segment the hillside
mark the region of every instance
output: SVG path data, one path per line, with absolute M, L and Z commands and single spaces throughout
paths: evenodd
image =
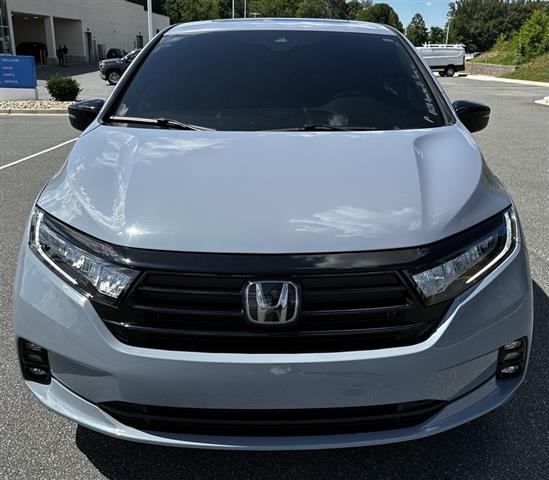
M 471 60 L 471 62 L 478 63 L 486 63 L 502 65 L 517 65 L 517 48 L 518 36 L 516 35 L 510 40 L 498 40 L 491 50 L 478 56 Z M 536 58 L 532 61 L 519 65 L 516 71 L 503 75 L 506 78 L 510 78 L 528 80 L 549 82 L 549 52 Z
M 549 53 L 546 53 L 530 62 L 522 65 L 514 72 L 504 75 L 505 78 L 509 78 L 538 81 L 549 82 Z
M 499 40 L 490 50 L 472 59 L 471 62 L 478 63 L 487 63 L 503 65 L 517 65 L 517 60 L 516 56 L 517 42 L 516 37 L 509 41 Z

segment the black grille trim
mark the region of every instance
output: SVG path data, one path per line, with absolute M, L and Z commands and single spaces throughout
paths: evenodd
M 98 405 L 102 410 L 125 425 L 144 431 L 187 434 L 234 436 L 305 436 L 347 434 L 398 429 L 416 426 L 427 421 L 448 404 L 444 401 L 425 400 L 389 405 L 344 408 L 248 410 L 232 409 L 197 409 L 143 405 L 120 402 L 105 402 Z
M 96 305 L 107 327 L 122 342 L 139 347 L 172 350 L 235 353 L 300 353 L 346 351 L 385 348 L 415 344 L 427 338 L 438 325 L 450 303 L 425 307 L 415 291 L 408 285 L 405 278 L 397 271 L 341 273 L 314 275 L 301 274 L 287 275 L 281 278 L 299 283 L 302 289 L 302 305 L 300 318 L 292 326 L 255 326 L 246 321 L 242 305 L 242 293 L 247 282 L 258 277 L 247 275 L 231 275 L 193 274 L 153 271 L 144 273 L 118 309 Z

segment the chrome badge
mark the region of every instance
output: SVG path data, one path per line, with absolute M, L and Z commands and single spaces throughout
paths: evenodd
M 284 281 L 254 281 L 247 284 L 244 293 L 244 307 L 247 318 L 251 323 L 258 325 L 280 326 L 294 323 L 297 319 L 300 307 L 300 296 L 301 294 L 299 286 L 292 282 Z

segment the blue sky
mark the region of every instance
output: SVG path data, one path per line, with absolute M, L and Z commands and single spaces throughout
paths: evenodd
M 448 11 L 448 7 L 450 0 L 376 0 L 376 3 L 387 3 L 397 12 L 404 27 L 408 24 L 415 13 L 421 13 L 425 20 L 427 27 L 434 26 L 444 27 L 446 20 L 446 15 Z

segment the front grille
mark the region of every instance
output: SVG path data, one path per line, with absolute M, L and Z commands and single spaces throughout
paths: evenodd
M 242 291 L 247 282 L 259 278 L 248 275 L 212 274 L 195 274 L 149 271 L 142 275 L 138 283 L 118 308 L 100 308 L 100 313 L 106 325 L 119 340 L 127 344 L 143 347 L 185 351 L 259 353 L 331 352 L 394 347 L 417 343 L 427 338 L 438 325 L 449 304 L 426 307 L 397 271 L 344 273 L 312 275 L 304 274 L 286 275 L 280 280 L 289 280 L 300 284 L 302 292 L 302 310 L 297 322 L 290 326 L 255 326 L 246 321 L 242 306 Z M 273 281 L 273 275 L 262 277 Z
M 194 409 L 143 405 L 120 402 L 108 402 L 99 404 L 100 408 L 123 424 L 140 430 L 186 434 L 240 436 L 304 436 L 346 434 L 397 429 L 415 426 L 423 423 L 440 411 L 447 403 L 443 401 L 426 400 L 405 403 L 376 406 L 341 408 L 310 409 L 256 410 L 224 409 Z

